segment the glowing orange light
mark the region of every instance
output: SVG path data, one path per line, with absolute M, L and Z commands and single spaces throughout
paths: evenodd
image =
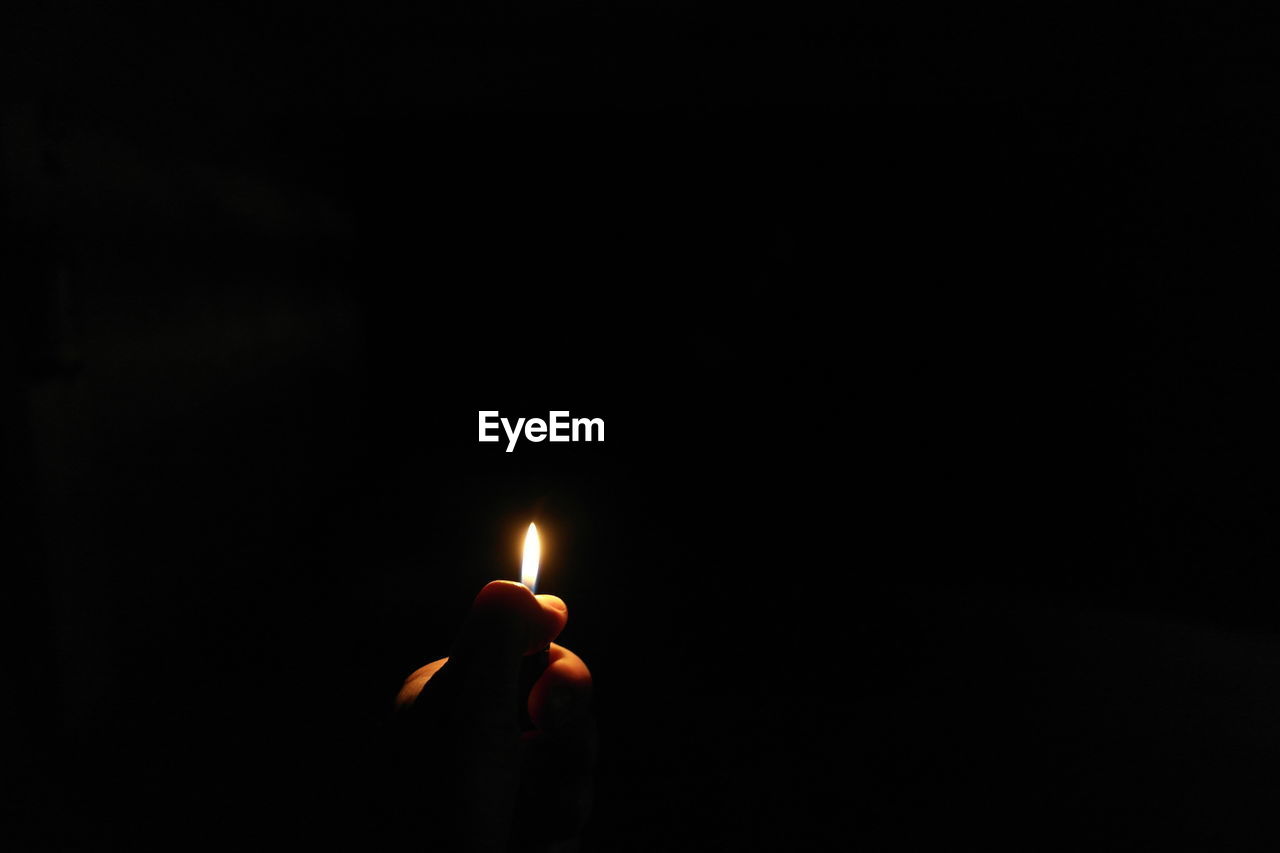
M 522 574 L 522 583 L 532 591 L 535 591 L 538 574 L 540 558 L 540 545 L 538 533 L 535 524 L 531 522 L 526 535 L 524 544 Z

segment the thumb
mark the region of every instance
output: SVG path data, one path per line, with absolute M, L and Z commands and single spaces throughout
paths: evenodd
M 411 708 L 419 725 L 412 729 L 425 737 L 424 750 L 414 750 L 415 771 L 427 784 L 425 799 L 435 811 L 431 832 L 442 850 L 504 850 L 519 782 L 519 721 L 516 713 L 520 663 L 531 638 L 541 606 L 527 588 L 511 581 L 494 581 L 485 586 L 475 599 L 445 663 L 421 689 Z
M 461 713 L 494 712 L 509 714 L 516 703 L 521 660 L 540 621 L 542 608 L 531 592 L 524 585 L 511 581 L 493 581 L 486 585 L 477 596 L 451 651 L 448 664 L 458 691 L 457 699 Z

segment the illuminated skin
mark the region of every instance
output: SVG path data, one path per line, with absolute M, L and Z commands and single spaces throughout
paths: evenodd
M 438 809 L 445 820 L 452 821 L 463 850 L 503 850 L 510 840 L 571 838 L 580 830 L 589 806 L 590 775 L 595 755 L 594 722 L 588 710 L 592 679 L 586 665 L 571 651 L 553 642 L 567 623 L 567 606 L 555 595 L 533 595 L 522 583 L 494 580 L 479 592 L 449 656 L 424 665 L 405 680 L 396 701 L 399 719 L 411 727 L 421 754 L 425 786 L 452 801 Z M 528 695 L 528 713 L 536 728 L 522 734 L 518 726 L 519 676 L 522 657 L 545 649 L 550 643 L 549 664 Z

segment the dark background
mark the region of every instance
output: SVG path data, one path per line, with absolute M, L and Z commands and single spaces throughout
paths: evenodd
M 1273 319 L 1260 298 L 1274 280 L 1275 159 L 1265 21 L 1183 6 L 1121 17 L 1084 10 L 855 10 L 836 18 L 770 7 L 704 4 L 433 5 L 408 12 L 299 4 L 121 14 L 70 2 L 31 13 L 6 30 L 4 327 L 4 728 L 6 833 L 23 849 L 171 849 L 357 842 L 379 796 L 369 745 L 404 674 L 444 652 L 475 591 L 492 577 L 516 577 L 521 531 L 536 518 L 547 544 L 543 588 L 570 603 L 569 644 L 592 666 L 603 743 L 587 850 L 884 848 L 974 838 L 996 847 L 1178 840 L 1220 850 L 1264 833 L 1280 764 L 1274 481 L 1269 473 Z M 607 421 L 603 445 L 477 444 L 476 410 L 535 418 L 555 408 Z

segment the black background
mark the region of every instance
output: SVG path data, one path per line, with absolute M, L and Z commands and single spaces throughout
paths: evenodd
M 1220 850 L 1263 833 L 1279 760 L 1273 483 L 1268 471 L 1274 359 L 1263 295 L 1274 280 L 1275 140 L 1263 104 L 1276 79 L 1262 52 L 1269 21 L 1183 6 L 1121 17 L 1084 10 L 856 10 L 837 16 L 713 4 L 436 5 L 410 11 L 279 4 L 124 15 L 75 2 L 21 19 L 6 35 L 5 492 L 4 594 L 6 809 L 19 848 L 109 849 L 358 845 L 378 797 L 368 746 L 404 674 L 444 652 L 475 591 L 492 577 L 515 577 L 522 529 L 536 518 L 547 542 L 543 589 L 565 597 L 572 615 L 563 640 L 592 666 L 603 746 L 587 850 L 879 848 L 974 838 L 996 847 L 1183 840 Z M 604 444 L 477 444 L 477 410 L 534 418 L 559 409 L 606 420 Z

